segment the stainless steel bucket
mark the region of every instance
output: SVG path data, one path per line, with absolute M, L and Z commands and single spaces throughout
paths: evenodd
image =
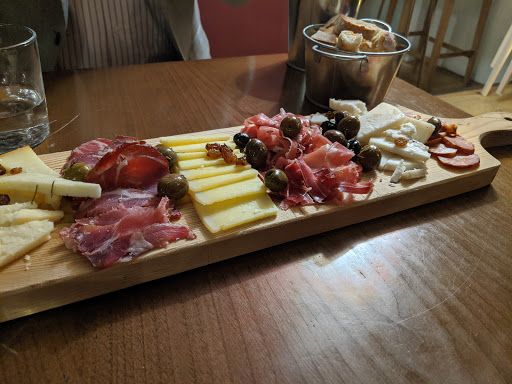
M 363 0 L 288 0 L 288 57 L 287 64 L 292 68 L 303 71 L 305 68 L 304 40 L 302 32 L 305 27 L 312 24 L 327 22 L 330 18 L 340 13 L 356 18 Z
M 306 43 L 305 51 L 306 69 L 306 98 L 316 105 L 327 109 L 329 104 L 329 98 L 346 99 L 358 99 L 373 107 L 383 101 L 406 53 L 410 50 L 412 44 L 405 38 L 391 31 L 395 35 L 398 50 L 394 52 L 353 52 L 343 51 L 326 44 L 316 41 L 310 38 L 323 24 L 316 24 L 304 28 L 303 33 Z

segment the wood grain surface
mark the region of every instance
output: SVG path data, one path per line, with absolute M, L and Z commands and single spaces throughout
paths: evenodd
M 371 382 L 494 382 L 512 382 L 512 166 L 511 145 L 489 149 L 502 164 L 491 186 L 351 226 L 302 239 L 84 301 L 0 324 L 0 382 L 13 383 L 68 382 L 103 383 L 186 382 L 223 383 L 269 382 L 310 383 Z M 45 78 L 52 134 L 36 151 L 41 154 L 68 150 L 86 140 L 100 136 L 113 138 L 118 134 L 152 137 L 239 125 L 245 117 L 260 112 L 273 115 L 282 107 L 296 113 L 310 113 L 316 109 L 303 101 L 303 74 L 285 67 L 286 54 L 179 63 L 166 63 L 54 75 Z M 391 88 L 386 101 L 432 115 L 463 118 L 469 116 L 443 102 L 397 79 Z

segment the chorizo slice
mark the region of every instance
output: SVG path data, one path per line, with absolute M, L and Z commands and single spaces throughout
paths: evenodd
M 458 135 L 454 137 L 451 137 L 447 136 L 443 137 L 442 141 L 445 145 L 449 147 L 455 148 L 457 149 L 459 153 L 469 155 L 474 153 L 475 147 L 470 141 Z
M 441 156 L 437 158 L 439 162 L 447 166 L 450 166 L 456 168 L 469 168 L 478 166 L 480 162 L 479 156 L 475 154 L 471 154 L 469 155 L 459 155 L 452 157 L 443 157 Z
M 437 133 L 433 134 L 431 136 L 424 144 L 430 147 L 431 146 L 441 143 L 443 136 L 442 136 Z
M 450 157 L 454 157 L 457 153 L 457 149 L 455 148 L 448 147 L 442 143 L 438 143 L 438 144 L 431 146 L 430 147 L 428 151 L 430 153 L 437 156 Z

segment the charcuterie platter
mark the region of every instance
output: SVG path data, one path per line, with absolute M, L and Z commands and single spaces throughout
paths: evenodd
M 456 124 L 460 135 L 474 144 L 476 154 L 480 159 L 479 165 L 470 169 L 455 169 L 441 166 L 433 157 L 426 161 L 427 175 L 421 178 L 390 183 L 390 174 L 378 171 L 365 175 L 363 181 L 372 180 L 374 185 L 371 193 L 352 196 L 341 205 L 327 204 L 292 207 L 286 210 L 278 210 L 277 215 L 230 229 L 214 233 L 208 230 L 198 216 L 193 205 L 188 199 L 176 205 L 181 213 L 178 223 L 191 229 L 196 235 L 196 239 L 186 239 L 170 243 L 167 247 L 154 249 L 129 262 L 116 264 L 106 269 L 94 269 L 86 258 L 66 248 L 57 230 L 53 232 L 49 241 L 29 252 L 30 268 L 26 268 L 26 258 L 21 258 L 0 269 L 0 321 L 6 321 L 121 289 L 280 244 L 386 215 L 477 189 L 490 184 L 497 173 L 500 163 L 485 151 L 484 147 L 512 144 L 512 123 L 507 114 L 494 113 L 465 119 L 445 119 L 448 124 Z M 49 167 L 57 171 L 66 163 L 69 151 L 39 156 Z M 227 134 L 232 137 L 242 127 L 231 127 L 208 132 L 208 134 Z M 146 140 L 148 144 L 157 145 L 159 138 Z M 56 229 L 63 229 L 67 224 L 58 224 Z M 195 133 L 187 136 L 200 136 L 206 133 Z

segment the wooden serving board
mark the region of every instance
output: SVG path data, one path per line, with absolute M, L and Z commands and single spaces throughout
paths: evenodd
M 58 235 L 59 231 L 54 231 L 51 240 L 29 253 L 30 260 L 20 259 L 0 269 L 0 322 L 28 315 L 206 265 L 279 244 L 386 215 L 483 187 L 491 183 L 501 164 L 484 150 L 483 146 L 496 146 L 512 144 L 512 122 L 506 119 L 512 118 L 512 114 L 493 113 L 466 119 L 444 119 L 449 123 L 458 124 L 460 134 L 474 143 L 481 162 L 478 168 L 469 170 L 456 170 L 441 167 L 434 158 L 427 161 L 428 173 L 425 178 L 405 181 L 394 186 L 389 185 L 390 173 L 377 172 L 364 175 L 366 179 L 373 178 L 376 186 L 371 194 L 354 197 L 352 201 L 342 206 L 320 205 L 293 208 L 286 211 L 279 211 L 277 217 L 263 220 L 217 234 L 211 234 L 199 220 L 191 203 L 177 205 L 184 216 L 178 222 L 191 228 L 197 235 L 196 240 L 180 240 L 163 249 L 152 250 L 127 263 L 120 263 L 103 270 L 95 270 L 86 258 L 67 249 Z M 40 156 L 48 165 L 57 170 L 64 164 L 69 151 Z M 239 131 L 240 126 L 217 131 L 233 134 Z M 156 144 L 159 139 L 150 139 L 149 144 Z

